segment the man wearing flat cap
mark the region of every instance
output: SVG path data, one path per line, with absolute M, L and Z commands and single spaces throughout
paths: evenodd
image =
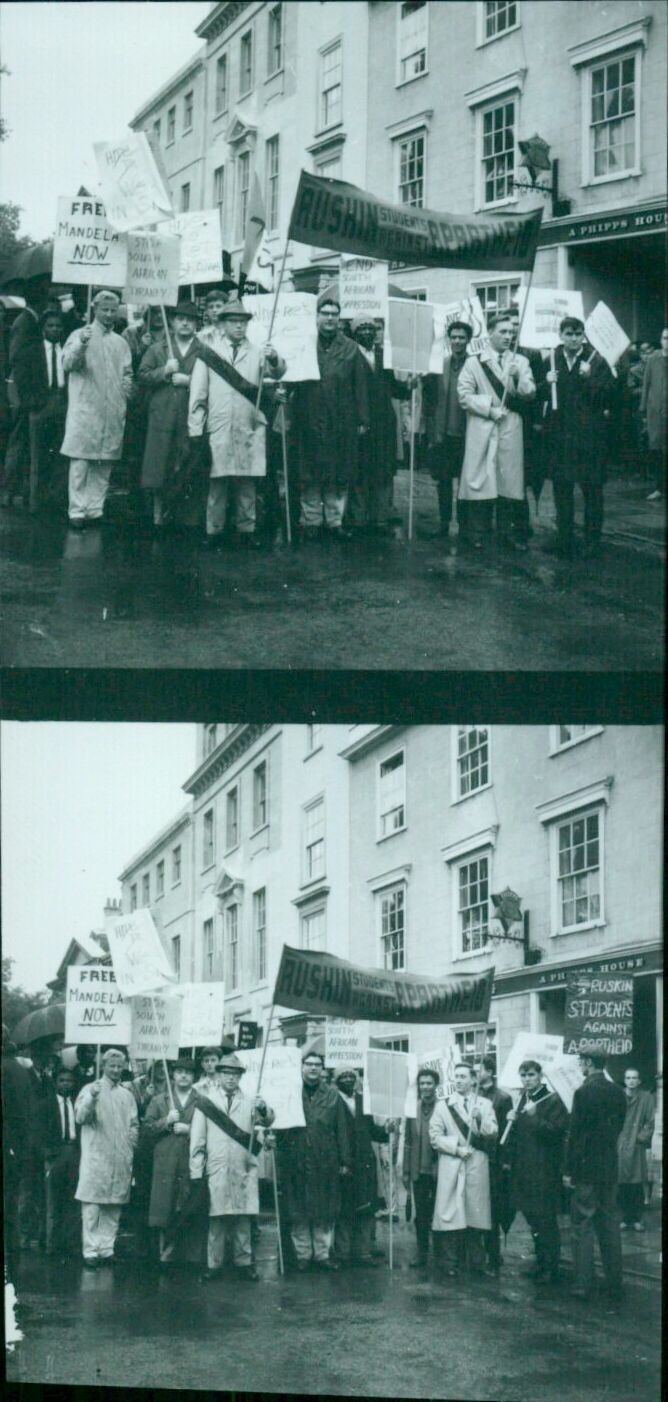
M 247 324 L 253 318 L 237 297 L 220 306 L 216 305 L 217 319 L 200 333 L 197 358 L 191 377 L 188 431 L 193 440 L 208 434 L 212 460 L 206 515 L 207 538 L 220 541 L 224 530 L 230 504 L 230 482 L 236 482 L 235 523 L 238 538 L 248 544 L 254 542 L 256 522 L 256 480 L 266 475 L 265 415 L 257 406 L 257 388 L 262 376 L 277 380 L 285 373 L 285 363 L 270 344 L 260 349 L 251 345 L 246 336 Z
M 364 368 L 358 347 L 339 328 L 340 305 L 337 292 L 330 287 L 319 294 L 317 306 L 317 352 L 320 380 L 300 383 L 296 386 L 293 399 L 295 440 L 301 489 L 301 525 L 305 540 L 319 536 L 323 525 L 330 539 L 345 539 L 343 524 L 350 485 L 357 480 L 359 441 L 369 430 L 369 402 Z
M 69 375 L 67 416 L 61 453 L 70 459 L 69 478 L 69 524 L 77 529 L 102 518 L 113 465 L 121 459 L 127 407 L 133 384 L 131 350 L 126 340 L 113 330 L 120 299 L 113 292 L 101 291 L 93 298 L 94 319 L 92 324 L 74 331 L 63 348 L 63 370 Z
M 626 1109 L 625 1093 L 606 1075 L 607 1050 L 603 1044 L 597 1043 L 584 1048 L 579 1053 L 584 1082 L 574 1093 L 566 1151 L 565 1187 L 571 1188 L 571 1221 L 573 1237 L 574 1281 L 571 1293 L 577 1298 L 588 1299 L 594 1282 L 594 1238 L 596 1234 L 609 1297 L 616 1301 L 622 1294 L 622 1258 L 619 1211 L 617 1205 L 618 1139 L 624 1125 Z
M 246 1068 L 235 1053 L 222 1055 L 219 1065 L 220 1087 L 213 1087 L 206 1093 L 196 1092 L 196 1105 L 190 1130 L 190 1178 L 196 1183 L 206 1171 L 209 1193 L 209 1229 L 207 1247 L 207 1270 L 203 1279 L 212 1280 L 219 1275 L 223 1265 L 226 1240 L 231 1237 L 234 1262 L 239 1278 L 245 1281 L 255 1281 L 259 1276 L 253 1264 L 251 1246 L 251 1217 L 259 1214 L 258 1167 L 257 1156 L 261 1147 L 261 1133 L 273 1122 L 274 1114 L 263 1100 L 244 1095 L 240 1089 L 240 1079 Z
M 102 1077 L 81 1089 L 75 1104 L 75 1119 L 81 1127 L 81 1154 L 79 1178 L 75 1197 L 82 1204 L 83 1264 L 89 1268 L 112 1263 L 122 1207 L 129 1200 L 134 1152 L 138 1137 L 138 1115 L 135 1097 L 120 1080 L 127 1063 L 125 1052 L 111 1047 L 102 1056 L 103 1072 Z

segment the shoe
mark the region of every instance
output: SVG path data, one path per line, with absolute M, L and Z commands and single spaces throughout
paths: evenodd
M 315 1260 L 314 1265 L 317 1269 L 328 1272 L 335 1272 L 339 1270 L 339 1265 L 332 1259 L 325 1259 L 323 1260 Z
M 115 1260 L 114 1255 L 107 1256 L 98 1258 L 98 1264 L 100 1268 L 109 1268 L 114 1266 Z
M 85 530 L 86 526 L 86 521 L 78 518 L 68 518 L 68 526 L 71 530 L 79 532 Z
M 659 490 L 655 490 L 646 496 L 646 501 L 658 501 L 662 499 L 662 494 Z
M 98 1266 L 98 1258 L 88 1258 L 84 1257 L 82 1263 L 84 1268 L 90 1270 L 96 1270 Z
M 238 1268 L 238 1280 L 242 1280 L 246 1283 L 259 1281 L 260 1277 L 256 1268 L 252 1266 Z
M 327 528 L 326 536 L 331 541 L 339 543 L 348 543 L 352 538 L 352 532 L 342 526 L 337 527 L 331 527 Z
M 628 1229 L 628 1224 L 626 1221 L 622 1221 L 621 1223 L 620 1221 L 620 1230 L 623 1231 L 627 1231 Z
M 298 1260 L 296 1264 L 296 1269 L 298 1273 L 304 1273 L 309 1270 L 311 1264 L 311 1260 Z

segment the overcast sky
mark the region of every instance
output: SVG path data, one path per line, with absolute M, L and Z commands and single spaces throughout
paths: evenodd
M 2 6 L 2 59 L 11 74 L 2 77 L 2 111 L 12 134 L 0 147 L 0 182 L 3 200 L 23 206 L 20 232 L 38 240 L 52 236 L 58 195 L 74 195 L 82 183 L 90 189 L 97 181 L 92 144 L 98 140 L 113 140 L 123 133 L 138 108 L 196 53 L 201 43 L 194 31 L 210 8 L 206 0 L 94 0 L 42 2 L 15 0 Z
M 72 937 L 103 926 L 103 907 L 107 896 L 120 896 L 117 875 L 152 836 L 188 805 L 181 787 L 196 767 L 196 729 L 193 724 L 3 723 L 1 730 L 2 753 L 3 957 L 14 958 L 13 980 L 34 992 L 53 977 Z

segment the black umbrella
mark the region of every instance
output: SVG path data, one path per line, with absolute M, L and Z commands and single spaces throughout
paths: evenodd
M 40 277 L 51 277 L 53 262 L 53 241 L 49 240 L 40 244 L 33 245 L 19 252 L 12 257 L 3 268 L 3 281 L 8 282 L 25 281 Z
M 12 1038 L 17 1045 L 26 1045 L 42 1038 L 49 1037 L 64 1036 L 65 1026 L 65 1003 L 55 1003 L 36 1010 L 27 1015 L 17 1024 L 12 1033 Z

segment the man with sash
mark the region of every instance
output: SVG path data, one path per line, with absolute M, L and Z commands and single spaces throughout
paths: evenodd
M 460 404 L 467 414 L 465 451 L 459 486 L 459 499 L 470 504 L 466 508 L 473 546 L 479 549 L 491 534 L 493 509 L 496 502 L 498 538 L 506 545 L 521 549 L 522 543 L 517 533 L 524 496 L 523 432 L 522 412 L 537 394 L 534 379 L 527 357 L 511 349 L 515 333 L 510 314 L 501 312 L 488 318 L 490 348 L 468 358 L 459 376 L 457 390 Z
M 254 1282 L 259 1278 L 252 1261 L 251 1240 L 251 1217 L 259 1214 L 258 1169 L 257 1157 L 261 1147 L 256 1127 L 268 1128 L 275 1116 L 263 1101 L 245 1096 L 239 1089 L 240 1078 L 246 1068 L 235 1054 L 224 1055 L 220 1062 L 220 1087 L 213 1085 L 207 1093 L 196 1092 L 196 1107 L 192 1118 L 190 1138 L 190 1176 L 192 1181 L 199 1181 L 206 1170 L 209 1193 L 209 1230 L 207 1246 L 207 1270 L 202 1279 L 213 1280 L 219 1275 L 223 1265 L 226 1240 L 231 1236 L 234 1262 L 241 1280 Z
M 236 479 L 235 525 L 239 540 L 247 544 L 255 543 L 256 509 L 256 480 L 266 476 L 265 413 L 256 407 L 260 380 L 266 376 L 278 381 L 285 372 L 285 363 L 268 343 L 262 350 L 251 346 L 246 336 L 247 323 L 253 317 L 236 297 L 226 303 L 216 302 L 208 309 L 217 319 L 199 333 L 197 358 L 191 376 L 188 427 L 190 438 L 197 439 L 207 432 L 212 460 L 206 515 L 206 532 L 210 541 L 220 543 L 227 519 L 230 479 Z
M 526 1059 L 520 1064 L 519 1073 L 522 1083 L 522 1092 L 516 1109 L 510 1111 L 507 1118 L 513 1127 L 509 1135 L 508 1146 L 511 1168 L 511 1190 L 513 1206 L 523 1213 L 533 1236 L 536 1260 L 529 1272 L 538 1283 L 557 1280 L 560 1252 L 560 1236 L 557 1215 L 560 1211 L 564 1146 L 568 1123 L 568 1114 L 559 1096 L 544 1083 L 541 1064 L 533 1059 Z
M 435 1205 L 432 1227 L 436 1262 L 439 1273 L 454 1277 L 466 1266 L 473 1273 L 482 1274 L 486 1268 L 482 1233 L 491 1229 L 490 1183 L 488 1153 L 495 1143 L 498 1128 L 495 1114 L 490 1101 L 475 1094 L 472 1068 L 460 1062 L 454 1069 L 455 1090 L 450 1096 L 437 1102 L 429 1123 L 430 1142 L 439 1155 Z

